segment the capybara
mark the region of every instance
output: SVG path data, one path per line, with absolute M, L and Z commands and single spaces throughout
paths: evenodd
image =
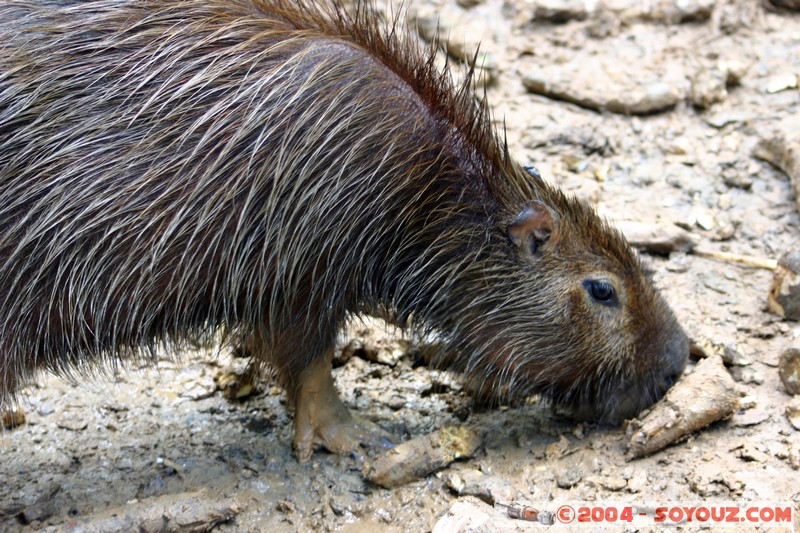
M 222 330 L 247 340 L 257 359 L 274 366 L 295 407 L 295 446 L 302 461 L 319 445 L 343 453 L 377 441 L 380 432 L 351 415 L 338 397 L 329 372 L 336 333 L 350 314 L 382 308 L 395 322 L 419 331 L 440 331 L 454 369 L 514 399 L 539 392 L 561 403 L 592 407 L 599 417 L 614 419 L 633 415 L 659 398 L 683 370 L 689 350 L 686 336 L 627 242 L 586 203 L 559 191 L 513 158 L 491 124 L 487 103 L 475 99 L 469 82 L 457 85 L 400 23 L 382 23 L 367 4 L 348 14 L 340 4 L 289 0 L 4 0 L 0 6 L 0 399 L 7 404 L 38 369 L 81 376 L 130 358 L 148 358 L 159 345 L 179 352 L 188 339 Z

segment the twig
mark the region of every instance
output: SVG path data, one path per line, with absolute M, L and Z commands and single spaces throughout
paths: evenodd
M 697 256 L 716 260 L 731 263 L 774 271 L 777 267 L 777 260 L 737 254 L 715 251 L 710 251 L 695 249 L 692 253 Z

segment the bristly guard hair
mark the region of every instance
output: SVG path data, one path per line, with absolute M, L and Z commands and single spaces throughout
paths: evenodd
M 655 371 L 633 353 L 663 342 L 652 326 L 659 319 L 675 320 L 652 288 L 627 243 L 584 203 L 568 197 L 514 163 L 492 125 L 487 105 L 473 96 L 471 75 L 457 88 L 447 70 L 436 69 L 435 46 L 423 50 L 398 19 L 383 25 L 368 2 L 348 14 L 339 3 L 286 0 L 6 0 L 0 6 L 0 402 L 6 401 L 37 369 L 84 374 L 122 357 L 147 357 L 159 343 L 177 351 L 187 340 L 218 331 L 262 340 L 285 383 L 291 383 L 313 358 L 332 348 L 337 330 L 349 314 L 387 308 L 397 323 L 441 330 L 458 357 L 453 363 L 486 387 L 516 396 L 533 391 L 602 402 L 611 411 L 610 391 L 628 389 L 632 380 L 646 382 L 645 391 L 657 391 Z M 626 276 L 630 298 L 654 316 L 633 313 L 613 338 L 600 328 L 575 325 L 577 279 L 602 267 Z M 533 264 L 508 242 L 505 228 L 531 199 L 540 199 L 557 213 L 560 236 L 557 252 L 545 253 Z
M 331 262 L 337 254 L 354 255 L 369 248 L 352 236 L 336 234 L 330 220 L 304 221 L 289 206 L 315 203 L 320 209 L 311 218 L 333 211 L 350 216 L 354 228 L 382 221 L 361 220 L 366 202 L 383 203 L 386 213 L 395 208 L 384 199 L 360 196 L 354 185 L 417 162 L 407 148 L 434 150 L 438 140 L 410 144 L 386 109 L 352 113 L 364 98 L 416 95 L 430 116 L 444 124 L 484 162 L 502 163 L 486 107 L 473 98 L 469 78 L 461 89 L 453 88 L 449 72 L 436 70 L 433 50 L 423 52 L 397 24 L 381 25 L 370 4 L 364 2 L 351 16 L 340 5 L 306 1 L 100 1 L 7 2 L 0 12 L 0 210 L 0 308 L 3 312 L 0 339 L 6 372 L 0 392 L 5 400 L 14 376 L 27 376 L 35 365 L 62 373 L 91 371 L 99 360 L 115 364 L 119 354 L 144 355 L 159 341 L 178 349 L 184 339 L 215 331 L 222 325 L 242 336 L 264 323 L 276 332 L 295 320 L 313 324 L 318 306 L 286 313 L 293 297 L 308 291 L 292 263 L 316 266 L 315 283 L 335 286 L 328 296 L 335 300 L 344 282 Z M 328 257 L 313 257 L 316 238 L 339 243 Z M 344 181 L 344 171 L 357 180 L 343 191 L 324 192 L 324 182 Z M 384 154 L 373 168 L 359 169 L 359 159 L 370 158 Z M 380 69 L 389 69 L 398 79 L 370 79 Z M 341 307 L 344 302 L 330 301 L 319 305 Z M 379 270 L 364 257 L 365 268 Z M 315 233 L 297 233 L 301 225 Z M 313 129 L 327 119 L 326 129 Z M 317 84 L 311 93 L 302 85 Z M 293 176 L 283 183 L 275 176 Z

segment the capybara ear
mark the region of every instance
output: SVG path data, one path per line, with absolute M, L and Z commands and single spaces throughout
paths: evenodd
M 531 200 L 524 207 L 513 222 L 507 227 L 507 234 L 511 242 L 522 249 L 524 253 L 531 256 L 535 255 L 545 246 L 554 246 L 558 239 L 558 215 L 550 208 L 539 200 Z

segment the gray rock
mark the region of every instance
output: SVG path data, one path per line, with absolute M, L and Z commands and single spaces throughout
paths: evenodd
M 666 23 L 673 23 L 692 22 L 708 20 L 711 16 L 714 10 L 716 4 L 716 0 L 651 0 L 645 3 L 649 8 L 646 18 Z
M 800 248 L 795 248 L 783 255 L 778 262 L 768 299 L 768 306 L 771 312 L 790 320 L 800 320 Z
M 581 472 L 578 469 L 566 467 L 568 468 L 562 468 L 556 475 L 556 483 L 559 488 L 568 489 L 578 484 L 582 478 Z
M 795 195 L 795 200 L 800 210 L 800 121 L 795 120 L 784 125 L 782 130 L 773 132 L 764 136 L 755 147 L 753 155 L 773 165 L 786 174 L 792 183 Z
M 536 20 L 544 20 L 556 23 L 563 23 L 572 20 L 581 20 L 586 19 L 589 13 L 587 3 L 583 0 L 537 0 L 535 4 L 533 18 Z
M 523 84 L 531 92 L 552 98 L 569 102 L 586 108 L 629 115 L 649 114 L 672 109 L 684 96 L 677 88 L 665 82 L 642 83 L 633 78 L 626 79 L 618 86 L 600 86 L 592 82 L 582 85 L 573 81 L 565 82 L 551 76 L 545 72 L 532 72 L 523 77 Z M 586 79 L 599 79 L 589 75 Z
M 716 113 L 706 118 L 706 123 L 715 128 L 720 129 L 729 124 L 744 122 L 748 118 L 746 114 L 738 111 L 726 111 L 724 112 Z
M 497 502 L 508 504 L 518 496 L 518 490 L 506 479 L 495 475 L 487 475 L 475 469 L 465 469 L 460 471 L 448 473 L 445 479 L 447 486 L 459 496 L 475 496 L 492 506 Z
M 727 84 L 728 74 L 716 68 L 701 68 L 696 71 L 691 79 L 691 86 L 689 96 L 690 101 L 697 107 L 703 109 L 709 108 L 714 104 L 724 101 L 727 96 Z
M 616 227 L 621 230 L 630 243 L 636 248 L 652 254 L 665 255 L 675 252 L 690 252 L 696 246 L 696 238 L 690 233 L 675 225 L 653 224 L 631 221 L 620 221 L 615 223 Z
M 425 9 L 421 8 L 416 15 L 416 25 L 422 38 L 430 42 L 436 41 L 441 49 L 458 61 L 472 65 L 476 69 L 474 78 L 478 85 L 483 86 L 490 85 L 495 81 L 497 65 L 495 58 L 504 45 L 504 37 L 509 31 L 505 20 L 495 4 L 486 4 L 477 1 L 467 9 L 449 3 L 439 10 L 429 6 Z M 459 70 L 455 69 L 453 73 L 458 76 Z
M 800 394 L 800 343 L 796 346 L 791 346 L 782 353 L 779 363 L 778 371 L 781 380 L 787 392 L 792 395 L 796 395 Z
M 776 6 L 788 9 L 800 10 L 800 0 L 769 0 L 770 3 Z
M 794 429 L 800 431 L 800 397 L 794 397 L 787 405 L 785 409 L 785 413 L 787 418 Z

